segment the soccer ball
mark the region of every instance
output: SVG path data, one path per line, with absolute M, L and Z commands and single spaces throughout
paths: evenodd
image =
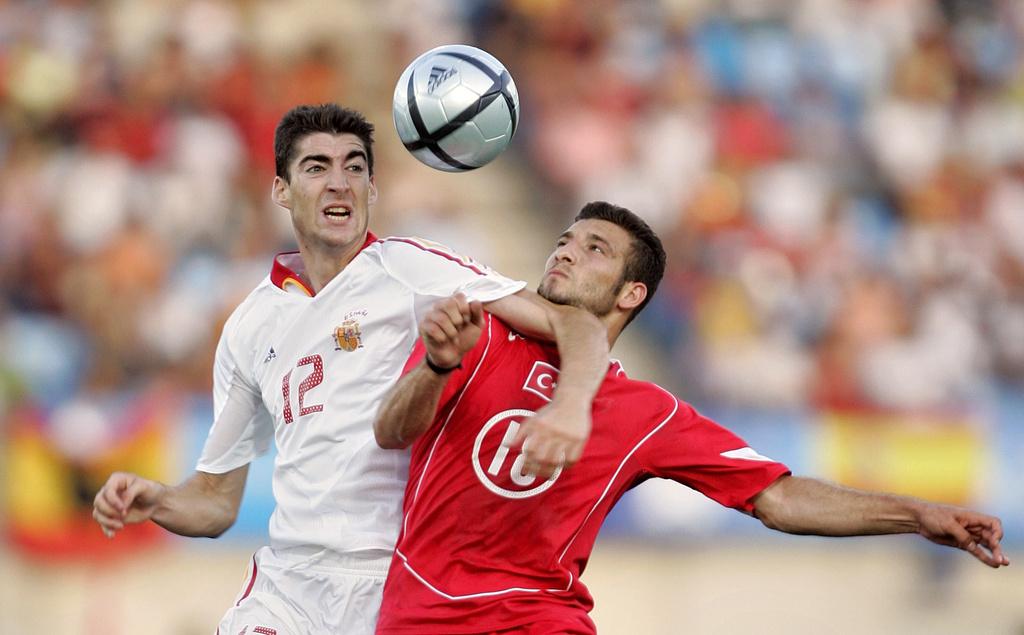
M 400 139 L 413 156 L 423 163 L 438 170 L 458 172 L 476 169 L 490 162 L 504 150 L 515 133 L 519 117 L 519 98 L 514 82 L 502 63 L 481 49 L 464 45 L 445 45 L 433 49 L 416 58 L 403 72 L 396 85 L 393 102 L 393 118 Z

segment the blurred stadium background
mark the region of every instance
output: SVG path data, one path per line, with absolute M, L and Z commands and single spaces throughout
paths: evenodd
M 596 621 L 604 633 L 835 632 L 1024 633 L 1024 390 L 1024 4 L 1015 0 L 604 0 L 316 1 L 312 0 L 0 1 L 0 472 L 0 633 L 210 633 L 241 582 L 249 553 L 265 539 L 271 458 L 254 466 L 239 524 L 220 540 L 180 540 L 143 526 L 107 542 L 89 518 L 90 499 L 112 469 L 129 469 L 174 482 L 190 472 L 209 423 L 211 358 L 222 321 L 292 239 L 287 216 L 270 204 L 273 126 L 296 103 L 338 101 L 366 112 L 378 127 L 380 201 L 371 225 L 378 234 L 423 234 L 535 284 L 555 235 L 586 200 L 605 199 L 634 208 L 661 233 L 669 252 L 669 270 L 659 295 L 616 350 L 633 376 L 657 380 L 800 473 L 977 507 L 1003 517 L 1012 567 L 998 572 L 913 537 L 833 540 L 780 536 L 671 484 L 649 483 L 627 498 L 610 519 L 587 576 L 597 600 Z M 390 119 L 391 90 L 403 66 L 427 48 L 453 42 L 481 45 L 505 63 L 521 89 L 521 130 L 507 154 L 475 173 L 448 176 L 422 167 L 399 146 Z

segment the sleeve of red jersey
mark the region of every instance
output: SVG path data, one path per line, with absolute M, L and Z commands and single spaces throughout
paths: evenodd
M 737 435 L 702 415 L 686 403 L 678 402 L 678 409 L 641 449 L 640 459 L 653 475 L 674 480 L 694 489 L 725 506 L 749 512 L 753 510 L 752 499 L 779 478 L 791 472 L 786 465 L 759 454 Z
M 490 340 L 492 325 L 492 315 L 484 311 L 485 322 L 482 333 L 473 349 L 466 353 L 459 368 L 449 374 L 448 379 L 439 401 L 438 412 L 444 410 L 453 397 L 460 392 L 479 364 Z M 403 377 L 425 358 L 426 350 L 421 338 L 418 338 L 402 371 Z

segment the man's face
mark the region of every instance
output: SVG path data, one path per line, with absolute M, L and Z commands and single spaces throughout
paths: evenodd
M 539 295 L 555 303 L 575 306 L 589 311 L 599 317 L 607 315 L 615 306 L 623 286 L 622 273 L 632 248 L 630 236 L 626 230 L 608 220 L 586 219 L 575 223 L 559 237 L 554 251 L 546 262 L 546 268 L 538 289 Z
M 369 174 L 366 149 L 361 139 L 351 133 L 335 134 L 317 132 L 304 137 L 297 144 L 289 167 L 290 183 L 279 177 L 275 177 L 273 197 L 276 203 L 290 210 L 297 237 L 307 248 L 330 250 L 345 249 L 363 241 L 368 224 L 369 207 L 376 202 L 377 191 L 373 179 Z

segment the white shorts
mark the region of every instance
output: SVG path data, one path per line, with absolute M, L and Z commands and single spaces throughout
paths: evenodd
M 264 546 L 254 554 L 240 594 L 219 624 L 217 635 L 293 635 L 320 634 L 373 635 L 381 603 L 383 587 L 391 556 L 376 552 L 367 556 L 298 549 L 278 551 Z

